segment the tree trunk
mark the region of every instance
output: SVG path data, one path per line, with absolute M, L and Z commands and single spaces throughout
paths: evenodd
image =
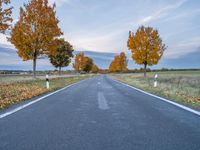
M 59 67 L 59 75 L 61 75 L 61 67 Z
M 146 75 L 147 63 L 144 63 L 144 76 L 146 79 Z
M 34 57 L 33 60 L 33 77 L 36 78 L 36 57 Z

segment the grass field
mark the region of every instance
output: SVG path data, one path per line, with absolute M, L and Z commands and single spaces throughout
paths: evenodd
M 187 71 L 167 71 L 153 72 L 149 72 L 148 75 L 149 77 L 153 77 L 155 74 L 159 74 L 161 78 L 162 77 L 175 77 L 173 76 L 180 77 L 187 77 L 196 78 L 200 78 L 200 70 L 194 71 L 190 71 L 191 70 Z
M 37 96 L 41 94 L 56 90 L 63 87 L 68 85 L 79 81 L 90 77 L 93 75 L 80 75 L 78 76 L 66 76 L 58 77 L 56 76 L 50 77 L 50 89 L 46 89 L 46 84 L 45 77 L 41 76 L 34 79 L 30 76 L 1 76 L 0 79 L 0 109 L 2 109 L 8 107 L 13 104 L 18 103 L 22 101 L 27 100 L 35 96 Z
M 0 74 L 0 84 L 6 84 L 20 82 L 35 80 L 31 74 L 29 75 L 18 75 L 20 74 L 15 75 L 14 73 L 14 75 L 8 74 L 10 75 Z M 49 75 L 49 79 L 69 77 L 72 77 L 79 76 L 79 74 L 71 74 L 69 75 Z M 45 79 L 45 74 L 41 75 L 37 75 L 36 79 L 46 80 Z
M 112 74 L 112 77 L 123 82 L 133 86 L 144 90 L 159 96 L 169 99 L 196 109 L 200 110 L 200 71 L 170 71 L 168 72 L 151 72 L 147 74 L 149 76 L 146 78 L 143 77 L 143 74 L 139 73 L 131 74 Z M 154 79 L 155 78 L 153 78 L 155 74 L 158 74 L 158 87 L 156 88 L 153 87 Z

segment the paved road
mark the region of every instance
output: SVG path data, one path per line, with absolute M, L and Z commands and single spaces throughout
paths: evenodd
M 200 117 L 175 106 L 132 89 L 114 81 L 106 76 L 102 76 L 89 79 L 57 93 L 11 115 L 4 118 L 0 119 L 0 150 L 200 150 Z

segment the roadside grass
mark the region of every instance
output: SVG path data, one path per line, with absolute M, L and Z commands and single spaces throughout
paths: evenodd
M 21 82 L 35 80 L 32 75 L 13 75 L 9 74 L 9 75 L 4 74 L 0 74 L 0 84 L 8 84 L 17 82 Z M 67 75 L 49 75 L 49 79 L 59 78 L 64 77 L 62 78 L 67 77 L 72 77 L 79 76 L 79 74 L 71 74 Z M 41 75 L 37 75 L 36 79 L 40 79 L 45 80 L 45 74 Z
M 33 98 L 33 97 L 41 95 L 41 94 L 49 92 L 54 91 L 65 86 L 72 84 L 90 77 L 93 75 L 79 75 L 79 76 L 55 78 L 50 79 L 50 88 L 48 89 L 46 89 L 46 82 L 45 80 L 40 78 L 34 79 L 30 77 L 27 78 L 29 79 L 24 79 L 24 81 L 20 78 L 24 78 L 20 76 L 19 80 L 10 78 L 10 80 L 8 79 L 1 82 L 0 83 L 0 109 L 3 109 L 8 107 L 13 104 Z
M 112 74 L 113 78 L 133 86 L 146 91 L 165 98 L 172 100 L 195 109 L 200 110 L 200 80 L 199 75 L 200 77 L 200 73 L 199 71 L 195 72 L 183 72 L 179 73 L 178 71 L 173 71 L 175 72 L 153 72 L 149 73 L 147 78 L 143 78 L 143 74 Z M 158 87 L 156 88 L 153 87 L 154 80 L 153 76 L 157 73 L 158 75 Z
M 173 76 L 178 77 L 176 76 L 181 77 L 179 76 L 184 77 L 199 78 L 200 78 L 200 70 L 187 70 L 185 71 L 164 71 L 154 72 L 150 72 L 149 71 L 148 76 L 153 77 L 156 73 L 160 75 L 162 77 L 166 77 L 164 76 L 171 77 L 175 77 Z

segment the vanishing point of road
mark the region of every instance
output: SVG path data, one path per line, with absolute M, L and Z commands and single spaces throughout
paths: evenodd
M 0 150 L 200 150 L 200 116 L 192 113 L 154 97 L 145 94 L 115 81 L 107 76 L 98 76 L 83 81 L 58 92 L 10 115 L 0 119 Z

